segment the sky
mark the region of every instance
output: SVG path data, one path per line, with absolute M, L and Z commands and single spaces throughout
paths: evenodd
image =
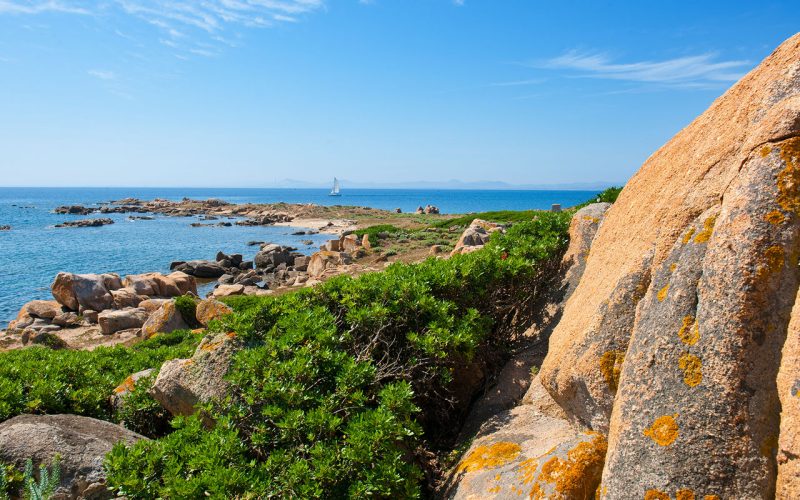
M 613 2 L 607 1 L 461 0 L 0 0 L 0 186 L 137 186 L 272 187 L 290 180 L 325 184 L 334 176 L 356 182 L 383 184 L 462 180 L 544 185 L 625 182 L 652 153 L 800 27 L 800 9 L 795 1 Z

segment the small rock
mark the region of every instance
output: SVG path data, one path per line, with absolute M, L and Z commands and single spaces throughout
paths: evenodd
M 233 284 L 231 285 L 221 285 L 214 289 L 212 293 L 213 297 L 225 297 L 235 295 L 242 295 L 244 292 L 244 286 L 240 284 Z

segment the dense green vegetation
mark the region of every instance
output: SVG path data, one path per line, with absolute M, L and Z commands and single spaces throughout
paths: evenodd
M 390 224 L 380 224 L 356 230 L 355 233 L 360 239 L 365 234 L 369 235 L 369 240 L 372 245 L 379 245 L 379 239 L 378 234 L 385 233 L 390 235 L 402 232 L 402 229 Z
M 24 413 L 69 413 L 88 416 L 111 421 L 116 420 L 109 398 L 114 388 L 132 373 L 149 368 L 158 368 L 165 360 L 192 355 L 200 338 L 186 331 L 157 336 L 131 347 L 98 348 L 92 351 L 52 350 L 45 347 L 36 347 L 0 353 L 0 421 Z
M 558 261 L 566 245 L 569 213 L 554 214 L 543 212 L 536 219 L 514 225 L 506 234 L 496 234 L 484 250 L 446 260 L 430 259 L 420 264 L 394 264 L 381 273 L 336 277 L 315 288 L 277 297 L 229 299 L 236 312 L 217 328 L 236 331 L 243 344 L 228 374 L 233 390 L 229 396 L 204 408 L 217 424 L 209 430 L 198 417 L 174 419 L 175 431 L 160 440 L 141 442 L 132 447 L 117 446 L 107 459 L 108 481 L 118 492 L 132 498 L 263 497 L 339 498 L 372 496 L 406 498 L 421 496 L 426 489 L 425 476 L 431 474 L 430 455 L 457 427 L 479 383 L 465 384 L 461 375 L 501 363 L 514 333 L 505 322 L 505 312 L 496 306 L 498 296 L 532 295 L 552 275 L 541 271 Z
M 623 188 L 621 187 L 610 187 L 598 194 L 595 198 L 584 203 L 578 206 L 578 209 L 589 204 L 601 202 L 614 203 L 617 199 Z

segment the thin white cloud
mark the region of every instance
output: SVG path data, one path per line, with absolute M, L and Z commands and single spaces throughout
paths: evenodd
M 211 33 L 223 32 L 227 27 L 245 26 L 250 27 L 263 27 L 285 22 L 296 22 L 299 16 L 323 9 L 327 0 L 206 0 L 202 1 L 186 0 L 115 0 L 110 4 L 106 2 L 91 2 L 87 0 L 0 0 L 0 14 L 9 14 L 30 15 L 51 12 L 89 15 L 109 12 L 115 6 L 126 14 L 137 17 L 162 29 L 172 36 L 181 37 L 183 29 L 196 29 Z
M 749 61 L 741 60 L 719 61 L 714 53 L 681 57 L 659 61 L 644 61 L 628 63 L 615 63 L 608 55 L 597 53 L 585 53 L 571 51 L 559 56 L 548 60 L 543 63 L 531 64 L 535 67 L 556 70 L 565 70 L 578 76 L 677 86 L 686 87 L 700 87 L 739 80 L 750 66 Z
M 40 1 L 0 0 L 0 14 L 37 14 L 49 12 L 56 12 L 73 14 L 88 15 L 93 12 L 85 6 L 85 2 L 52 0 Z
M 87 71 L 89 75 L 99 79 L 108 81 L 116 79 L 116 75 L 113 71 L 107 70 L 97 69 L 94 69 Z

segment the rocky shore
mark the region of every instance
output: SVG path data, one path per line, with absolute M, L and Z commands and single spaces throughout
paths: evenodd
M 72 205 L 56 207 L 53 213 L 75 215 L 112 214 L 155 214 L 173 217 L 193 217 L 200 216 L 207 221 L 225 218 L 238 219 L 234 222 L 200 223 L 191 223 L 193 227 L 212 226 L 226 227 L 231 225 L 250 226 L 279 225 L 295 227 L 308 227 L 324 233 L 335 234 L 355 228 L 357 219 L 370 218 L 386 218 L 395 212 L 366 207 L 324 206 L 312 204 L 273 203 L 269 204 L 234 204 L 220 199 L 194 200 L 186 198 L 180 201 L 157 199 L 146 201 L 133 198 L 112 201 L 95 206 Z M 418 213 L 439 215 L 439 208 L 428 205 Z M 143 219 L 149 216 L 130 216 L 131 219 Z

